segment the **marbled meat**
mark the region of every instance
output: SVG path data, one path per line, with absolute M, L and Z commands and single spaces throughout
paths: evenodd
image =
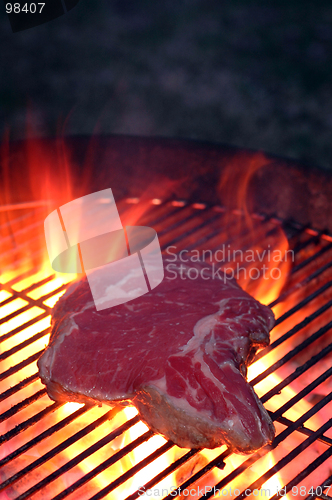
M 40 376 L 51 398 L 60 401 L 92 402 L 114 404 L 125 404 L 129 401 L 137 407 L 142 419 L 150 428 L 184 448 L 212 448 L 225 444 L 237 453 L 251 453 L 273 440 L 275 431 L 270 417 L 251 386 L 246 381 L 246 369 L 258 348 L 269 345 L 269 332 L 275 323 L 272 311 L 244 292 L 233 279 L 226 279 L 222 273 L 214 273 L 201 264 L 191 264 L 190 268 L 182 264 L 182 272 L 176 263 L 172 268 L 165 266 L 165 277 L 162 283 L 149 293 L 129 302 L 97 312 L 86 278 L 72 285 L 54 307 L 50 343 L 38 362 Z M 197 273 L 187 271 L 194 267 Z

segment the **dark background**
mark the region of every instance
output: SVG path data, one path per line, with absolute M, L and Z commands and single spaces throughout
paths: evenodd
M 51 22 L 22 32 L 12 33 L 4 6 L 0 4 L 0 134 L 9 128 L 11 139 L 23 138 L 26 133 L 27 114 L 36 135 L 109 133 L 189 138 L 264 150 L 271 153 L 298 159 L 308 164 L 332 168 L 332 57 L 332 2 L 305 0 L 270 1 L 236 0 L 232 1 L 212 0 L 81 0 L 73 10 Z

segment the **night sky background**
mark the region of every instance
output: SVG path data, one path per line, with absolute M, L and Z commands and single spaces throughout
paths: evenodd
M 317 2 L 302 0 L 272 1 L 234 0 L 82 0 L 70 12 L 46 24 L 13 34 L 2 2 L 0 6 L 0 134 L 9 129 L 12 140 L 25 137 L 27 121 L 35 134 L 46 136 L 103 133 L 186 138 L 264 150 L 270 153 L 297 159 L 307 164 L 332 168 L 332 2 L 324 0 Z

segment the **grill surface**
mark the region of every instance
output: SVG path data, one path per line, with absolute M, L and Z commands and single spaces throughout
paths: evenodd
M 138 223 L 156 228 L 163 251 L 173 244 L 178 250 L 205 249 L 214 250 L 235 242 L 237 248 L 254 248 L 257 243 L 263 248 L 268 245 L 275 232 L 283 227 L 295 257 L 286 285 L 271 305 L 276 313 L 277 323 L 271 335 L 271 345 L 256 355 L 251 381 L 275 423 L 277 434 L 273 444 L 250 456 L 233 455 L 224 447 L 209 451 L 181 450 L 150 431 L 142 424 L 133 408 L 122 410 L 51 402 L 38 378 L 36 362 L 48 340 L 51 308 L 71 277 L 56 278 L 49 268 L 40 268 L 44 250 L 40 245 L 39 235 L 47 212 L 41 207 L 8 212 L 10 223 L 0 256 L 1 269 L 8 271 L 1 276 L 0 307 L 1 349 L 0 400 L 1 454 L 0 471 L 2 498 L 82 499 L 121 498 L 133 500 L 147 491 L 150 498 L 208 498 L 221 496 L 232 498 L 278 498 L 286 491 L 289 497 L 332 499 L 332 474 L 329 460 L 332 454 L 331 381 L 332 370 L 331 366 L 332 288 L 332 236 L 298 224 L 258 214 L 252 216 L 252 230 L 250 238 L 246 229 L 230 238 L 233 227 L 243 220 L 243 214 L 237 211 L 229 212 L 222 207 L 176 200 L 149 200 Z M 136 199 L 125 199 L 117 204 L 122 218 L 140 208 L 141 202 Z M 255 294 L 255 281 L 248 284 L 248 291 Z M 150 440 L 151 447 L 147 452 L 143 444 Z M 276 484 L 285 489 L 277 495 Z

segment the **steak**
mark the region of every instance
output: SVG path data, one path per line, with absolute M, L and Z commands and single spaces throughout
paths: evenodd
M 133 403 L 148 426 L 183 448 L 213 448 L 225 444 L 237 453 L 251 453 L 273 440 L 275 431 L 270 417 L 252 388 L 246 381 L 246 367 L 253 358 L 256 350 L 269 344 L 269 332 L 274 324 L 274 316 L 271 310 L 251 297 L 238 286 L 235 280 L 200 263 L 185 265 L 178 262 L 170 264 L 165 261 L 165 277 L 162 283 L 152 291 L 134 300 L 105 310 L 97 311 L 86 278 L 71 285 L 54 308 L 50 343 L 38 362 L 40 376 L 53 400 L 118 404 Z

